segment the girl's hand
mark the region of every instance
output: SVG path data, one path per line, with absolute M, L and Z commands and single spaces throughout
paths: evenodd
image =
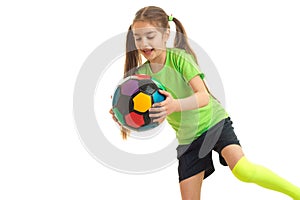
M 122 126 L 115 116 L 112 108 L 109 110 L 109 112 L 112 116 L 112 119 L 119 125 L 120 129 Z M 109 97 L 112 99 L 112 96 Z
M 122 126 L 115 116 L 112 108 L 109 110 L 109 112 L 112 116 L 112 119 L 119 125 L 120 129 Z M 109 97 L 112 99 L 112 96 Z
M 112 116 L 112 119 L 121 127 L 122 126 L 114 115 L 114 114 L 112 107 L 109 111 L 109 112 Z
M 168 115 L 181 109 L 178 101 L 172 97 L 172 96 L 170 93 L 163 90 L 159 90 L 160 93 L 164 95 L 165 95 L 166 99 L 164 101 L 157 103 L 153 104 L 149 111 L 150 112 L 149 116 L 151 117 L 149 118 L 156 118 L 152 121 L 155 122 L 162 123 L 166 117 Z

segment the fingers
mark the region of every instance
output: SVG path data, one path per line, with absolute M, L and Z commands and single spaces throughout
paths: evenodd
M 161 123 L 165 120 L 166 116 L 165 114 L 164 116 L 163 116 L 156 118 L 153 119 L 153 122 L 156 122 Z
M 149 114 L 150 118 L 154 121 L 152 122 L 159 122 L 160 123 L 164 121 L 166 117 L 167 116 L 165 112 L 159 112 L 161 113 Z
M 167 99 L 161 102 L 155 103 L 151 106 L 154 107 L 163 107 L 169 103 L 169 99 Z
M 170 96 L 170 93 L 164 90 L 159 90 L 159 94 L 160 93 L 166 96 Z
M 166 111 L 161 111 L 163 112 L 153 113 L 149 114 L 149 117 L 152 118 L 166 117 L 167 115 Z
M 165 107 L 161 107 L 157 106 L 158 107 L 151 107 L 149 110 L 150 113 L 156 113 L 166 111 Z
M 150 111 L 149 117 L 153 119 L 153 122 L 159 122 L 159 123 L 163 122 L 167 115 L 167 113 L 164 107 L 158 107 L 156 108 L 152 108 L 148 111 Z
M 115 116 L 114 113 L 113 109 L 112 107 L 109 111 L 109 112 L 112 116 L 112 119 L 117 123 L 120 128 L 120 129 L 125 128 L 123 126 Z M 109 97 L 112 99 L 112 96 Z
M 115 116 L 112 108 L 109 110 L 109 112 L 112 116 L 112 118 L 121 128 L 122 126 L 118 120 Z
M 123 127 L 121 123 L 119 122 L 115 116 L 112 116 L 113 120 L 120 126 L 118 127 Z

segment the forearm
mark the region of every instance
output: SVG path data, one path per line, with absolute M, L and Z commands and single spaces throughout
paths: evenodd
M 196 92 L 192 95 L 186 98 L 181 99 L 177 99 L 177 105 L 176 112 L 184 111 L 188 110 L 192 110 L 206 106 L 209 102 L 210 96 L 209 98 L 209 94 L 205 91 L 206 92 Z
M 206 106 L 209 103 L 210 97 L 209 93 L 206 91 L 200 92 L 196 92 L 192 95 L 186 98 L 178 99 L 174 99 L 171 94 L 163 90 L 160 90 L 160 93 L 166 96 L 166 100 L 158 103 L 152 104 L 154 105 L 150 108 L 150 112 L 149 116 L 154 119 L 155 117 L 154 122 L 160 122 L 160 123 L 164 120 L 166 116 L 174 112 L 179 112 L 183 111 L 192 110 Z

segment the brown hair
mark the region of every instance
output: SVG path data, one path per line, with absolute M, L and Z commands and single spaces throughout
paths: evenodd
M 148 22 L 157 27 L 166 30 L 170 28 L 169 21 L 169 17 L 164 10 L 159 7 L 153 6 L 149 6 L 141 9 L 136 13 L 132 24 L 129 28 L 127 33 L 126 44 L 126 50 L 124 70 L 124 78 L 133 74 L 134 74 L 136 67 L 142 64 L 142 60 L 137 48 L 136 49 L 134 37 L 132 31 L 132 26 L 135 22 L 140 21 L 144 21 Z M 183 49 L 188 53 L 192 55 L 197 64 L 197 59 L 196 55 L 190 46 L 188 42 L 188 38 L 185 30 L 183 26 L 180 21 L 176 18 L 172 16 L 172 20 L 176 26 L 176 33 L 174 41 L 174 48 L 178 48 Z M 123 139 L 126 139 L 128 134 L 129 134 L 129 130 L 125 129 L 126 128 L 121 128 L 121 132 Z
M 137 12 L 133 21 L 128 30 L 126 41 L 126 55 L 124 69 L 124 78 L 132 74 L 133 74 L 134 70 L 138 65 L 142 64 L 141 55 L 140 56 L 137 47 L 136 49 L 134 38 L 132 31 L 132 26 L 135 22 L 140 21 L 145 21 L 149 22 L 157 27 L 161 28 L 164 30 L 170 29 L 169 22 L 169 17 L 164 10 L 159 7 L 153 6 L 149 6 L 141 9 Z M 174 47 L 177 48 L 183 49 L 194 57 L 195 61 L 197 62 L 196 56 L 189 44 L 186 32 L 180 21 L 176 18 L 174 16 L 172 21 L 176 24 L 176 33 L 174 41 Z

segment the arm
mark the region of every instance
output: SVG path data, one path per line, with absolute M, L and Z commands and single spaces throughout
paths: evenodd
M 191 110 L 206 106 L 209 102 L 209 95 L 208 91 L 207 91 L 203 81 L 199 76 L 196 76 L 190 80 L 189 83 L 194 92 L 194 94 L 186 98 L 180 99 L 173 99 L 172 95 L 169 93 L 165 91 L 159 91 L 166 96 L 166 100 L 162 102 L 154 104 L 150 111 L 151 112 L 156 113 L 154 114 L 150 114 L 150 117 L 158 118 L 153 121 L 158 122 L 162 122 L 165 118 L 168 115 L 174 112 L 178 112 L 182 111 Z
M 195 76 L 195 77 L 191 79 L 189 83 L 194 92 L 194 94 L 189 97 L 182 99 L 177 99 L 179 102 L 180 107 L 176 109 L 175 113 L 176 112 L 181 111 L 191 110 L 199 108 L 206 106 L 209 102 L 209 94 L 205 86 L 203 81 L 199 76 Z

